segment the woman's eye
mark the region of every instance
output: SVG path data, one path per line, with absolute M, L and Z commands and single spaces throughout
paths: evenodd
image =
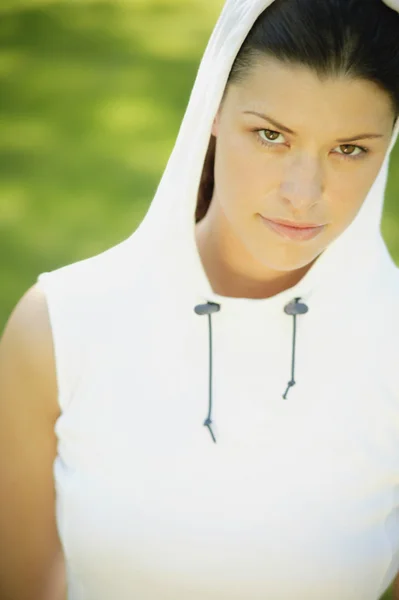
M 280 136 L 284 141 L 284 136 L 279 132 L 271 130 L 266 129 L 264 130 L 258 130 L 258 133 L 262 140 L 267 143 L 272 143 L 277 141 Z M 280 142 L 278 143 L 281 143 L 281 139 Z
M 255 130 L 258 135 L 258 140 L 264 145 L 272 146 L 273 145 L 277 146 L 282 145 L 285 143 L 284 135 L 277 131 L 266 129 L 261 130 Z M 361 146 L 350 144 L 344 144 L 337 147 L 338 151 L 334 153 L 341 155 L 344 158 L 352 159 L 359 158 L 369 152 L 369 150 Z
M 339 150 L 343 149 L 343 151 L 337 153 L 340 154 L 350 157 L 356 157 L 367 152 L 367 150 L 366 149 L 359 146 L 346 144 L 344 145 L 338 146 Z

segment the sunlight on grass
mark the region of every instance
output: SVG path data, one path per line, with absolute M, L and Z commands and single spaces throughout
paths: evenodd
M 0 226 L 13 226 L 18 225 L 25 213 L 28 200 L 28 194 L 21 186 L 14 182 L 8 185 L 4 181 L 0 183 Z
M 15 74 L 18 68 L 22 67 L 25 60 L 25 56 L 23 52 L 14 51 L 12 52 L 2 49 L 0 52 L 0 78 L 6 77 Z
M 50 122 L 42 118 L 35 118 L 29 115 L 13 116 L 9 115 L 7 120 L 0 120 L 0 149 L 8 150 L 9 152 L 29 150 L 33 151 L 48 147 L 49 144 L 55 142 L 57 138 L 56 133 L 52 127 Z

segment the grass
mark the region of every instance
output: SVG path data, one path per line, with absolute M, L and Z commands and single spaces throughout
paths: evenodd
M 162 0 L 106 1 L 2 0 L 0 8 L 0 271 L 1 277 L 0 312 L 0 332 L 16 302 L 40 273 L 99 253 L 129 236 L 144 216 L 172 149 L 202 54 L 223 0 Z M 394 259 L 399 263 L 399 148 L 395 149 L 389 182 L 383 224 L 383 233 Z M 383 600 L 392 598 L 389 590 Z
M 35 281 L 37 274 L 100 252 L 130 235 L 142 218 L 154 193 L 173 146 L 200 60 L 220 4 L 197 1 L 137 0 L 132 4 L 114 2 L 66 3 L 42 2 L 30 9 L 29 3 L 20 3 L 23 8 L 0 12 L 0 262 L 2 289 L 0 297 L 0 329 L 18 298 Z

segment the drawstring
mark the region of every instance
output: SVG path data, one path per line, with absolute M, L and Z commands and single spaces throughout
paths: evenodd
M 208 405 L 209 403 L 208 415 L 203 424 L 203 425 L 207 427 L 215 444 L 217 442 L 211 426 L 212 424 L 212 418 L 211 420 L 212 413 L 213 371 L 213 358 L 212 327 L 212 314 L 220 311 L 220 304 L 209 302 L 206 304 L 196 306 L 194 310 L 199 316 L 208 315 L 209 344 L 209 386 Z
M 284 312 L 288 315 L 293 316 L 293 332 L 292 355 L 291 380 L 288 383 L 287 389 L 282 397 L 286 400 L 288 392 L 296 383 L 294 378 L 295 376 L 295 361 L 296 339 L 296 318 L 298 314 L 305 314 L 308 312 L 308 308 L 306 304 L 299 303 L 300 298 L 295 298 L 295 300 L 291 302 L 284 307 Z
M 194 309 L 196 314 L 201 316 L 208 315 L 209 347 L 209 378 L 208 415 L 203 424 L 209 431 L 214 442 L 216 443 L 216 439 L 212 427 L 212 411 L 213 387 L 212 383 L 213 377 L 213 353 L 212 330 L 212 314 L 219 312 L 222 307 L 218 304 L 209 301 L 207 304 L 197 305 Z M 296 298 L 284 307 L 284 312 L 288 315 L 293 316 L 293 332 L 292 355 L 291 378 L 282 399 L 286 399 L 290 388 L 296 384 L 295 379 L 295 362 L 296 340 L 296 319 L 297 315 L 306 314 L 309 310 L 307 305 L 298 301 L 302 298 Z

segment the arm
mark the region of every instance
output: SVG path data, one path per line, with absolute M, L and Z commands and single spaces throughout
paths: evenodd
M 56 440 L 54 425 L 59 412 L 57 405 L 57 388 L 52 340 L 46 301 L 37 287 L 33 286 L 21 299 L 13 310 L 0 340 L 0 598 L 10 600 L 66 600 L 63 557 L 55 520 L 55 492 L 53 478 L 53 464 L 56 454 Z

